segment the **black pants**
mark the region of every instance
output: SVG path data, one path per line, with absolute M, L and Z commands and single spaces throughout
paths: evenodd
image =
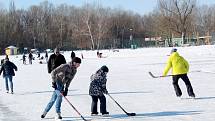
M 91 112 L 93 114 L 98 114 L 97 109 L 97 104 L 99 98 L 100 101 L 100 112 L 103 114 L 107 112 L 106 109 L 106 99 L 104 95 L 102 96 L 90 96 L 92 97 Z
M 189 96 L 194 97 L 195 97 L 195 95 L 193 91 L 193 89 L 190 82 L 188 77 L 187 74 L 181 74 L 179 75 L 174 75 L 173 78 L 173 85 L 177 96 L 181 96 L 182 94 L 181 90 L 178 84 L 178 80 L 181 78 L 184 82 L 186 86 L 187 90 Z

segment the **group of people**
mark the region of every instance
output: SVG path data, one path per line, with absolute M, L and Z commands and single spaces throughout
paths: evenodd
M 52 86 L 54 89 L 52 96 L 43 113 L 40 118 L 44 118 L 51 108 L 56 101 L 56 107 L 57 119 L 62 119 L 61 112 L 62 95 L 63 96 L 67 96 L 69 86 L 77 71 L 77 69 L 80 65 L 81 63 L 81 59 L 77 57 L 73 57 L 71 62 L 67 63 L 64 57 L 60 52 L 58 48 L 55 48 L 54 52 L 55 53 L 51 55 L 48 61 L 48 73 L 51 73 L 52 81 Z
M 82 60 L 78 57 L 76 57 L 74 52 L 72 50 L 71 55 L 71 62 L 67 63 L 63 55 L 61 55 L 59 50 L 57 47 L 54 51 L 54 54 L 51 55 L 48 61 L 48 73 L 51 73 L 52 81 L 52 86 L 54 89 L 52 96 L 41 116 L 41 118 L 44 118 L 54 104 L 55 102 L 56 118 L 58 119 L 62 119 L 61 112 L 61 108 L 62 98 L 63 96 L 67 96 L 69 86 L 77 71 L 77 69 L 80 65 Z M 91 76 L 91 82 L 89 91 L 89 95 L 91 95 L 92 99 L 91 111 L 92 115 L 96 115 L 98 114 L 97 107 L 97 103 L 99 98 L 101 104 L 100 107 L 100 112 L 104 115 L 109 114 L 106 109 L 106 99 L 104 95 L 108 93 L 107 89 L 106 88 L 106 80 L 107 82 L 106 76 L 109 70 L 107 66 L 102 66 L 96 73 Z
M 32 63 L 33 58 L 34 60 L 33 55 L 30 51 L 28 55 L 29 63 L 29 64 L 33 64 Z M 24 64 L 26 64 L 26 55 L 24 53 L 22 57 L 23 63 Z
M 29 62 L 29 64 L 32 64 L 32 60 L 34 60 L 34 58 L 32 52 L 29 52 L 28 56 Z M 26 59 L 27 55 L 26 57 L 25 52 L 22 57 L 23 64 L 26 64 Z M 43 55 L 41 58 L 40 56 L 40 52 L 39 51 L 37 52 L 38 56 L 37 58 L 39 58 L 39 60 L 43 60 L 44 59 Z M 46 63 L 48 60 L 48 53 L 46 50 L 45 55 Z M 40 62 L 41 64 L 41 61 Z
M 98 58 L 102 58 L 102 52 L 101 54 L 98 50 L 97 52 L 97 56 Z
M 48 65 L 48 71 L 51 75 L 52 81 L 52 86 L 54 89 L 52 96 L 41 116 L 43 119 L 55 103 L 56 113 L 56 118 L 61 119 L 62 119 L 61 112 L 61 108 L 62 98 L 63 96 L 67 96 L 69 86 L 77 71 L 77 69 L 80 65 L 82 60 L 78 57 L 76 57 L 74 52 L 72 50 L 71 57 L 71 62 L 67 63 L 66 64 L 66 60 L 62 54 L 60 54 L 60 49 L 56 48 L 55 47 L 54 54 L 52 54 L 48 60 L 47 67 Z M 189 64 L 186 59 L 179 55 L 176 48 L 173 48 L 169 57 L 165 68 L 163 72 L 163 76 L 167 76 L 169 70 L 172 68 L 172 77 L 173 83 L 172 83 L 175 90 L 176 96 L 180 97 L 182 94 L 181 90 L 178 84 L 179 79 L 181 78 L 184 82 L 187 88 L 188 95 L 193 98 L 195 98 L 195 95 L 192 86 L 188 77 L 187 74 L 189 71 Z M 98 100 L 100 100 L 100 112 L 102 115 L 106 115 L 110 113 L 106 110 L 106 98 L 104 94 L 108 94 L 106 87 L 107 80 L 106 76 L 109 71 L 108 67 L 104 65 L 100 68 L 90 77 L 91 81 L 89 88 L 89 95 L 90 95 L 92 99 L 91 108 L 91 115 L 98 115 L 97 106 Z M 5 58 L 4 62 L 1 67 L 0 74 L 3 72 L 3 76 L 5 79 L 6 88 L 7 94 L 9 91 L 8 85 L 8 81 L 9 79 L 11 89 L 11 93 L 13 93 L 13 89 L 12 76 L 14 76 L 15 75 L 14 70 L 17 71 L 17 67 L 13 63 L 9 61 L 9 58 Z
M 77 69 L 80 65 L 81 63 L 81 59 L 77 57 L 75 57 L 73 52 L 73 50 L 71 54 L 72 60 L 69 64 L 64 64 L 65 62 L 62 56 L 62 65 L 58 64 L 59 67 L 54 66 L 54 64 L 53 63 L 49 65 L 51 67 L 54 67 L 49 70 L 49 74 L 51 71 L 52 81 L 52 86 L 55 90 L 53 93 L 51 100 L 50 100 L 40 118 L 44 118 L 49 111 L 53 105 L 56 100 L 56 109 L 57 117 L 58 119 L 62 119 L 61 112 L 60 107 L 61 109 L 62 96 L 67 96 L 68 90 L 68 88 L 71 82 L 77 71 Z M 188 95 L 193 98 L 195 98 L 195 94 L 194 94 L 192 86 L 188 77 L 187 74 L 189 70 L 189 65 L 187 61 L 181 56 L 178 53 L 176 48 L 171 49 L 171 54 L 168 60 L 162 76 L 166 76 L 169 70 L 172 68 L 172 72 L 173 84 L 175 90 L 176 96 L 180 97 L 182 94 L 181 90 L 178 84 L 179 79 L 181 78 L 184 82 L 187 88 Z M 98 115 L 97 104 L 99 99 L 100 101 L 100 114 L 105 115 L 109 114 L 109 113 L 106 108 L 106 98 L 104 94 L 108 94 L 106 87 L 107 77 L 106 79 L 107 74 L 109 71 L 108 67 L 104 65 L 94 74 L 90 77 L 91 81 L 89 89 L 89 95 L 90 95 L 92 99 L 91 108 L 91 116 Z M 55 51 L 56 55 L 59 52 Z

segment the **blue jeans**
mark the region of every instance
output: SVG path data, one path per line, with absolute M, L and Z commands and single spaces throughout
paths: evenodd
M 56 113 L 61 113 L 61 109 L 62 97 L 61 92 L 63 89 L 63 85 L 61 81 L 57 81 L 56 83 L 57 85 L 57 89 L 55 90 L 54 91 L 52 95 L 51 99 L 47 105 L 44 112 L 49 112 L 49 111 L 52 107 L 56 100 L 55 108 L 56 106 Z
M 13 83 L 12 79 L 13 79 L 12 75 L 8 75 L 4 77 L 5 79 L 6 90 L 9 91 L 8 82 L 9 80 L 11 91 L 12 93 L 13 91 Z

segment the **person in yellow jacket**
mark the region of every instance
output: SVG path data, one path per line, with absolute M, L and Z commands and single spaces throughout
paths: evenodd
M 178 53 L 176 48 L 174 48 L 171 50 L 171 54 L 170 57 L 169 57 L 165 68 L 163 74 L 163 76 L 166 76 L 169 70 L 172 68 L 172 74 L 173 84 L 176 94 L 176 96 L 180 97 L 182 94 L 181 90 L 178 84 L 178 80 L 181 78 L 184 82 L 186 86 L 188 94 L 190 97 L 195 98 L 195 94 L 194 94 L 192 86 L 188 77 L 187 74 L 189 70 L 189 64 L 183 57 L 178 54 L 180 53 Z

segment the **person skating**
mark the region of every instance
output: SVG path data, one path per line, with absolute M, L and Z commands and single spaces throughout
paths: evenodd
M 23 60 L 23 64 L 26 64 L 26 56 L 27 55 L 23 54 L 22 59 Z
M 8 80 L 10 84 L 11 94 L 13 94 L 13 76 L 15 76 L 15 74 L 14 70 L 17 71 L 17 67 L 13 62 L 9 61 L 9 59 L 7 56 L 4 60 L 4 62 L 2 66 L 1 67 L 0 72 L 0 76 L 3 71 L 3 76 L 5 79 L 6 92 L 9 93 L 9 89 L 8 82 Z
M 80 65 L 81 63 L 81 59 L 77 57 L 75 57 L 72 61 L 67 64 L 63 64 L 58 67 L 51 72 L 52 82 L 52 86 L 54 89 L 51 99 L 47 105 L 41 116 L 41 118 L 44 118 L 49 111 L 53 105 L 55 103 L 56 103 L 55 106 L 56 107 L 57 119 L 62 119 L 61 113 L 61 109 L 62 97 L 61 93 L 65 96 L 67 96 L 69 86 L 77 71 L 77 69 Z
M 48 64 L 48 73 L 51 73 L 52 69 L 53 70 L 62 64 L 65 64 L 66 62 L 66 61 L 63 55 L 59 53 L 61 52 L 60 51 L 59 48 L 55 48 L 54 50 L 54 54 L 52 54 L 49 58 L 47 66 Z
M 109 93 L 108 92 L 106 88 L 106 84 L 107 80 L 106 77 L 109 70 L 107 66 L 103 66 L 98 70 L 97 70 L 95 74 L 91 75 L 91 81 L 89 89 L 89 95 L 90 95 L 92 99 L 91 108 L 91 113 L 92 117 L 94 115 L 98 115 L 97 106 L 98 98 L 100 101 L 100 113 L 103 115 L 108 115 L 109 113 L 108 111 L 107 113 L 106 106 L 106 97 L 103 95 L 105 94 Z
M 195 94 L 194 94 L 192 86 L 188 77 L 187 74 L 189 70 L 189 64 L 183 57 L 178 54 L 180 53 L 178 53 L 176 48 L 174 48 L 171 50 L 171 54 L 168 60 L 165 68 L 163 74 L 163 76 L 166 76 L 169 70 L 172 68 L 172 72 L 173 76 L 172 77 L 173 83 L 172 83 L 177 97 L 181 97 L 182 93 L 180 88 L 178 84 L 179 79 L 181 78 L 184 82 L 186 86 L 188 94 L 190 97 L 195 98 Z
M 101 54 L 98 50 L 97 52 L 97 56 L 98 58 L 102 58 L 102 52 Z
M 71 59 L 74 59 L 72 58 L 76 57 L 75 52 L 73 50 L 71 53 Z
M 38 57 L 36 57 L 40 59 L 40 52 L 38 50 L 37 53 Z
M 29 53 L 28 59 L 29 57 L 29 64 L 32 64 L 33 56 L 31 50 Z
M 46 50 L 45 53 L 46 62 L 48 62 L 48 52 Z

